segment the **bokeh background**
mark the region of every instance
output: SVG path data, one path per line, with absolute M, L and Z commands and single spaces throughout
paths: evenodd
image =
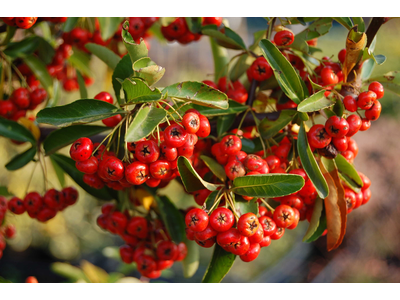
M 309 223 L 302 222 L 296 230 L 287 232 L 281 239 L 262 249 L 258 259 L 250 263 L 244 263 L 238 259 L 223 282 L 400 282 L 400 200 L 400 182 L 398 153 L 400 148 L 399 121 L 400 108 L 399 96 L 386 91 L 382 101 L 383 111 L 380 119 L 374 122 L 368 132 L 360 132 L 354 138 L 361 150 L 354 162 L 356 169 L 367 175 L 371 180 L 372 197 L 369 203 L 349 215 L 346 235 L 342 245 L 332 252 L 326 252 L 326 241 L 324 237 L 311 244 L 301 243 Z M 30 219 L 27 215 L 19 216 L 8 215 L 5 221 L 16 225 L 17 233 L 15 240 L 9 240 L 3 257 L 0 261 L 0 276 L 14 282 L 23 282 L 28 275 L 36 276 L 40 282 L 64 282 L 74 280 L 54 273 L 54 262 L 67 262 L 78 266 L 87 261 L 103 269 L 117 278 L 121 276 L 140 276 L 133 265 L 124 265 L 119 259 L 118 247 L 123 244 L 121 239 L 101 230 L 95 223 L 102 203 L 78 188 L 80 194 L 79 201 L 45 224 Z M 204 37 L 198 42 L 183 46 L 176 43 L 164 44 L 155 39 L 150 39 L 150 55 L 157 64 L 166 68 L 166 73 L 159 85 L 164 86 L 183 80 L 196 80 L 213 79 L 213 62 L 208 38 Z M 44 189 L 42 173 L 39 167 L 35 170 L 31 185 L 27 187 L 33 168 L 32 164 L 14 172 L 9 172 L 3 167 L 15 154 L 23 151 L 25 146 L 16 146 L 0 136 L 0 186 L 7 186 L 10 192 L 23 198 L 27 191 L 37 190 L 42 193 Z M 400 70 L 400 19 L 394 19 L 383 25 L 378 34 L 375 54 L 385 54 L 387 60 L 385 64 L 375 67 L 372 77 L 394 70 Z M 213 250 L 201 248 L 200 266 L 195 275 L 188 279 L 183 277 L 182 264 L 176 263 L 170 270 L 165 270 L 156 282 L 200 282 L 210 260 Z M 335 22 L 330 33 L 318 39 L 318 45 L 323 51 L 317 55 L 337 58 L 337 53 L 345 47 L 346 29 Z M 253 33 L 267 27 L 264 18 L 227 18 L 231 28 L 239 33 L 248 46 L 253 42 Z M 90 98 L 102 90 L 112 91 L 110 76 L 105 64 L 93 57 L 91 65 L 96 83 L 87 89 Z M 181 208 L 187 208 L 195 203 L 191 196 L 186 194 L 178 183 L 173 183 L 162 192 L 174 194 L 173 201 Z M 49 161 L 47 161 L 48 179 L 50 187 L 61 188 Z M 80 98 L 78 93 L 63 94 L 60 104 L 67 103 Z M 295 33 L 303 30 L 301 25 L 290 27 Z M 74 185 L 73 181 L 66 176 L 67 184 Z M 232 57 L 238 52 L 228 51 Z M 61 151 L 68 155 L 68 148 Z M 367 24 L 370 18 L 364 18 Z

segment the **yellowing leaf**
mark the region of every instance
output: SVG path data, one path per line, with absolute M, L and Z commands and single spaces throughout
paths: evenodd
M 18 119 L 18 123 L 19 123 L 29 130 L 32 134 L 36 140 L 39 140 L 40 136 L 40 130 L 38 126 L 35 123 L 28 119 L 24 117 L 20 117 L 22 118 Z
M 137 197 L 139 201 L 146 210 L 149 211 L 151 206 L 154 202 L 154 197 L 149 193 L 145 190 L 141 189 L 137 189 L 136 192 L 136 197 Z
M 363 54 L 363 50 L 365 46 L 367 41 L 366 34 L 363 32 L 357 32 L 357 24 L 349 32 L 346 41 L 346 54 L 345 59 L 342 70 L 344 77 L 344 82 L 347 82 L 347 77 L 348 75 L 357 63 Z
M 347 209 L 344 197 L 344 189 L 340 182 L 337 168 L 333 160 L 322 158 L 319 164 L 322 172 L 325 178 L 329 188 L 329 195 L 324 200 L 327 223 L 327 250 L 330 251 L 338 247 L 341 243 L 345 234 L 347 219 Z
M 109 275 L 108 276 L 107 272 L 85 260 L 82 260 L 81 264 L 81 268 L 86 276 L 92 284 L 93 283 L 107 283 Z

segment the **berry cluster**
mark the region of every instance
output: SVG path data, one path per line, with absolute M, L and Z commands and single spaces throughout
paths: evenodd
M 0 116 L 9 119 L 16 121 L 20 118 L 26 116 L 28 110 L 33 110 L 47 98 L 47 92 L 42 88 L 36 87 L 30 92 L 25 88 L 21 87 L 13 91 L 13 92 L 8 100 L 0 101 Z
M 352 114 L 344 118 L 333 116 L 329 117 L 325 125 L 319 124 L 312 126 L 307 135 L 312 150 L 317 149 L 321 149 L 320 154 L 328 157 L 335 156 L 339 151 L 351 164 L 358 152 L 357 144 L 350 137 L 354 136 L 359 131 L 365 131 L 369 129 L 371 125 L 371 121 L 378 120 L 381 110 L 381 105 L 378 99 L 382 98 L 384 93 L 383 86 L 378 82 L 372 82 L 369 86 L 368 91 L 362 92 L 356 99 L 348 94 L 343 101 L 345 109 L 351 112 L 357 112 L 357 114 Z M 365 118 L 361 118 L 357 110 L 365 110 Z
M 276 34 L 274 36 L 274 43 L 278 46 L 287 46 L 291 45 L 294 41 L 295 36 L 294 36 L 293 32 L 288 29 L 281 26 L 276 26 L 278 27 L 275 27 Z
M 239 255 L 242 261 L 247 262 L 252 261 L 258 257 L 261 248 L 269 246 L 272 240 L 277 240 L 281 238 L 285 232 L 285 228 L 290 229 L 296 228 L 300 219 L 300 215 L 298 210 L 287 205 L 279 205 L 272 214 L 263 206 L 259 207 L 259 218 L 253 213 L 245 213 L 235 222 L 235 216 L 230 209 L 223 207 L 216 208 L 209 216 L 204 210 L 197 208 L 192 209 L 187 213 L 185 219 L 186 227 L 186 235 L 189 240 L 193 240 L 202 247 L 207 248 L 211 247 L 217 242 L 223 249 L 236 255 Z
M 171 23 L 167 26 L 162 26 L 161 31 L 163 35 L 167 40 L 171 42 L 175 40 L 182 44 L 187 44 L 194 41 L 198 41 L 201 37 L 201 33 L 192 33 L 189 29 L 184 17 L 177 18 Z M 202 23 L 203 26 L 213 24 L 219 27 L 222 23 L 222 17 L 204 17 Z
M 36 22 L 38 18 L 39 17 L 3 17 L 0 19 L 2 19 L 4 23 L 10 26 L 16 26 L 23 29 L 28 29 L 32 27 Z
M 229 98 L 239 103 L 243 104 L 247 101 L 248 97 L 248 93 L 246 89 L 242 83 L 238 80 L 233 82 L 231 82 L 226 78 L 228 77 L 222 77 L 218 80 L 218 84 L 216 84 L 212 81 L 208 80 L 204 80 L 203 83 L 207 84 L 207 85 L 216 89 L 218 89 L 223 92 L 226 93 Z
M 210 124 L 207 118 L 194 109 L 188 109 L 184 115 L 181 122 L 172 122 L 167 126 L 159 137 L 150 136 L 137 142 L 127 143 L 127 149 L 131 156 L 132 163 L 124 162 L 115 156 L 113 152 L 107 151 L 105 145 L 93 144 L 89 138 L 84 137 L 79 139 L 73 143 L 70 149 L 70 157 L 75 160 L 77 169 L 85 174 L 83 179 L 85 183 L 94 188 L 101 189 L 105 184 L 112 189 L 119 190 L 135 185 L 140 185 L 145 183 L 151 187 L 164 186 L 179 175 L 177 168 L 177 160 L 178 156 L 184 156 L 189 159 L 193 158 L 195 147 L 199 137 L 204 138 L 210 134 Z M 105 102 L 109 98 L 109 93 L 103 92 L 95 96 Z M 112 121 L 108 119 L 102 120 L 108 127 Z
M 51 189 L 46 192 L 43 197 L 37 192 L 31 192 L 27 194 L 23 200 L 17 197 L 14 197 L 9 200 L 7 206 L 8 206 L 8 210 L 17 215 L 23 214 L 26 211 L 31 218 L 34 218 L 41 222 L 45 222 L 55 217 L 58 212 L 63 210 L 67 207 L 75 204 L 78 198 L 78 191 L 73 187 L 67 187 L 58 192 L 56 189 Z
M 126 244 L 120 247 L 120 254 L 122 261 L 128 264 L 135 262 L 138 270 L 143 276 L 153 279 L 160 277 L 161 271 L 172 266 L 174 262 L 183 260 L 187 254 L 187 249 L 185 243 L 174 244 L 169 236 L 162 222 L 158 219 L 151 221 L 141 216 L 130 216 L 129 212 L 122 213 L 116 209 L 114 204 L 109 203 L 102 206 L 102 214 L 97 218 L 97 223 L 101 228 L 119 236 L 124 240 Z

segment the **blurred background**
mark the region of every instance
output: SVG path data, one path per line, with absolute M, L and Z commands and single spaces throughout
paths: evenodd
M 367 175 L 371 180 L 372 197 L 369 203 L 349 215 L 346 235 L 342 245 L 332 252 L 327 252 L 325 236 L 312 244 L 301 243 L 309 223 L 300 223 L 297 229 L 286 233 L 283 238 L 262 249 L 260 256 L 256 261 L 244 263 L 238 258 L 223 282 L 400 282 L 400 224 L 399 220 L 400 210 L 400 175 L 396 171 L 400 166 L 398 154 L 400 148 L 399 129 L 400 102 L 398 96 L 387 91 L 381 102 L 383 107 L 381 118 L 375 122 L 367 132 L 360 132 L 354 137 L 360 150 L 354 164 L 357 170 Z M 17 233 L 16 238 L 7 242 L 7 247 L 0 262 L 0 276 L 14 282 L 23 282 L 27 276 L 36 276 L 40 282 L 57 282 L 74 281 L 71 275 L 67 278 L 58 274 L 71 273 L 60 264 L 51 266 L 55 262 L 67 262 L 85 269 L 86 261 L 103 269 L 117 278 L 124 276 L 139 277 L 133 265 L 125 265 L 119 260 L 118 247 L 124 243 L 120 238 L 104 232 L 95 224 L 102 203 L 78 188 L 80 194 L 79 201 L 45 224 L 29 218 L 26 214 L 21 216 L 7 215 L 6 222 L 16 225 Z M 163 86 L 183 80 L 213 80 L 213 62 L 208 38 L 203 37 L 200 41 L 184 46 L 177 43 L 163 44 L 151 38 L 149 55 L 157 64 L 166 68 L 166 74 L 158 85 Z M 27 187 L 33 168 L 32 164 L 14 172 L 7 171 L 3 166 L 17 153 L 24 151 L 26 146 L 16 146 L 0 136 L 0 186 L 8 186 L 9 192 L 23 198 L 27 191 L 44 192 L 43 180 L 39 166 L 35 171 L 31 184 Z M 400 19 L 394 19 L 383 25 L 378 34 L 375 53 L 387 56 L 386 64 L 375 67 L 372 77 L 394 70 L 400 70 L 400 41 L 397 37 L 400 30 Z M 184 278 L 181 264 L 176 262 L 171 269 L 163 271 L 162 276 L 154 282 L 200 282 L 210 260 L 213 250 L 199 247 L 201 255 L 199 269 L 191 279 Z M 337 58 L 337 54 L 345 45 L 347 30 L 336 22 L 329 33 L 318 40 L 318 47 L 323 50 L 316 55 Z M 247 45 L 253 43 L 253 33 L 267 27 L 264 18 L 227 18 L 231 28 L 241 35 Z M 90 98 L 102 90 L 112 92 L 111 75 L 104 64 L 94 57 L 91 62 L 95 83 L 87 89 Z M 191 196 L 186 194 L 178 183 L 172 183 L 162 191 L 171 196 L 171 189 L 176 196 L 173 200 L 179 208 L 184 209 L 195 204 Z M 47 161 L 48 176 L 50 187 L 61 188 L 49 161 Z M 59 104 L 67 103 L 79 98 L 79 92 L 64 95 Z M 302 30 L 301 25 L 289 27 L 296 33 Z M 66 184 L 76 186 L 66 174 Z M 62 154 L 68 154 L 68 147 L 62 150 Z M 231 57 L 238 52 L 228 50 Z M 370 19 L 365 18 L 366 25 Z

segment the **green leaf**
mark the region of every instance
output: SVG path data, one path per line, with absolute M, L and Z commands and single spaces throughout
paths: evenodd
M 231 268 L 235 260 L 236 255 L 226 251 L 216 243 L 214 250 L 212 258 L 203 278 L 202 283 L 217 283 L 221 282 L 223 278 L 224 278 Z
M 88 123 L 104 119 L 119 114 L 123 114 L 127 112 L 121 110 L 109 103 L 94 99 L 82 99 L 63 106 L 59 106 L 50 108 L 46 108 L 38 112 L 37 117 L 37 122 L 64 127 L 74 124 L 81 123 Z
M 56 79 L 54 79 L 53 82 L 53 93 L 48 97 L 50 97 L 46 107 L 52 107 L 56 106 L 61 96 L 61 82 Z
M 304 180 L 301 176 L 297 175 L 287 174 L 264 174 L 260 175 L 253 175 L 234 178 L 233 185 L 231 189 L 234 193 L 245 196 L 256 197 L 263 197 L 267 198 L 284 196 L 289 195 L 298 191 L 304 186 Z
M 55 50 L 51 44 L 48 41 L 41 37 L 39 37 L 39 41 L 38 50 L 37 48 L 39 58 L 47 65 L 51 63 L 55 54 Z
M 88 97 L 86 88 L 84 80 L 81 73 L 77 70 L 76 73 L 77 79 L 79 86 L 80 95 L 81 99 L 86 99 Z
M 123 27 L 122 34 L 122 38 L 125 46 L 131 59 L 132 64 L 133 63 L 139 59 L 144 57 L 148 57 L 148 51 L 147 47 L 144 42 L 141 38 L 140 44 L 136 44 L 132 37 L 126 29 L 129 25 L 129 21 L 125 21 Z
M 126 103 L 141 103 L 146 102 L 157 101 L 161 99 L 162 95 L 160 91 L 156 88 L 152 88 L 148 86 L 148 84 L 139 78 L 127 78 L 122 82 L 122 86 L 124 90 L 125 94 L 125 99 Z
M 196 242 L 188 240 L 185 237 L 184 243 L 186 244 L 187 250 L 187 254 L 185 258 L 182 262 L 183 266 L 183 274 L 185 278 L 189 278 L 193 276 L 196 272 L 199 266 L 200 252 L 199 250 L 200 248 Z
M 31 161 L 32 161 L 37 151 L 36 147 L 32 145 L 32 147 L 24 152 L 17 155 L 12 158 L 5 166 L 7 170 L 12 171 L 17 170 L 23 167 Z
M 190 32 L 194 33 L 198 33 L 201 31 L 202 27 L 202 18 L 200 17 L 185 17 L 186 22 Z
M 201 189 L 207 189 L 211 191 L 215 191 L 220 185 L 213 184 L 205 181 L 201 177 L 194 169 L 190 163 L 190 162 L 186 157 L 180 156 L 177 163 L 179 172 L 184 186 L 187 192 L 192 192 L 197 191 Z
M 66 146 L 75 142 L 78 138 L 85 137 L 89 137 L 100 133 L 110 129 L 110 128 L 103 126 L 79 125 L 74 125 L 66 127 L 51 132 L 43 142 L 43 145 L 46 155 L 50 155 Z
M 210 43 L 213 56 L 214 68 L 214 82 L 218 82 L 218 80 L 222 77 L 226 76 L 228 70 L 227 66 L 229 61 L 228 54 L 227 50 L 224 48 L 218 45 L 216 41 L 211 36 L 210 38 Z
M 107 64 L 107 66 L 113 70 L 115 69 L 118 63 L 121 59 L 119 56 L 109 49 L 103 46 L 92 43 L 87 43 L 85 46 L 86 50 L 87 49 L 93 54 L 103 61 L 103 62 Z
M 159 196 L 155 195 L 155 199 L 161 216 L 162 220 L 165 225 L 168 232 L 172 240 L 177 244 L 183 241 L 185 234 L 185 224 L 184 219 L 181 213 L 170 200 L 167 196 Z
M 57 163 L 55 160 L 50 157 L 50 160 L 52 164 L 54 170 L 59 181 L 61 187 L 64 187 L 65 185 L 65 174 L 63 170 Z
M 7 196 L 5 197 L 9 196 L 13 196 L 13 194 L 9 193 L 8 188 L 5 186 L 0 186 L 0 195 L 3 196 Z
M 73 50 L 73 54 L 67 59 L 69 63 L 83 74 L 87 76 L 91 76 L 93 74 L 92 73 L 89 66 L 90 62 L 90 58 L 89 54 L 82 51 L 74 47 Z
M 37 36 L 31 36 L 17 42 L 12 42 L 7 45 L 6 49 L 4 49 L 4 54 L 12 58 L 23 57 L 25 57 L 32 54 L 36 51 L 39 46 L 41 38 Z
M 317 163 L 308 143 L 307 136 L 304 126 L 304 122 L 302 122 L 300 128 L 298 135 L 297 145 L 297 149 L 301 160 L 302 165 L 309 178 L 315 187 L 320 198 L 324 199 L 328 196 L 329 192 L 328 185 Z
M 310 238 L 314 235 L 318 228 L 320 224 L 320 219 L 322 214 L 323 206 L 323 200 L 319 198 L 317 198 L 315 202 L 311 219 L 306 233 L 304 237 L 303 238 L 303 242 L 310 242 Z
M 201 82 L 188 81 L 184 82 L 178 83 L 168 86 L 162 90 L 162 94 L 185 101 L 190 101 L 196 104 L 204 106 L 223 109 L 227 109 L 229 107 L 227 95 L 218 90 L 211 87 Z
M 336 101 L 333 107 L 333 110 L 337 116 L 342 117 L 345 109 L 344 106 L 344 105 L 341 99 L 337 98 L 335 98 L 335 102 Z
M 125 142 L 134 142 L 138 141 L 143 138 L 148 136 L 166 117 L 167 113 L 164 109 L 156 108 L 152 106 L 142 106 L 134 118 L 127 131 L 125 137 Z
M 51 89 L 53 84 L 53 80 L 47 70 L 46 65 L 35 56 L 34 55 L 30 55 L 22 59 L 24 60 L 24 61 L 32 71 L 36 77 L 40 82 L 45 89 L 49 92 Z
M 63 25 L 62 31 L 66 32 L 70 32 L 76 25 L 78 21 L 79 17 L 68 17 L 68 18 L 64 24 Z
M 201 155 L 200 157 L 213 174 L 223 182 L 227 181 L 226 180 L 226 174 L 224 168 L 216 161 L 212 158 L 204 155 Z
M 197 110 L 203 115 L 207 117 L 212 117 L 239 113 L 244 111 L 249 108 L 248 107 L 248 106 L 243 105 L 231 100 L 228 101 L 229 104 L 229 108 L 225 110 L 197 105 L 186 105 L 182 108 L 186 109 L 193 108 Z
M 217 191 L 213 191 L 206 199 L 204 203 L 206 207 L 206 210 L 210 211 L 210 210 L 214 204 L 220 191 L 221 190 L 215 190 Z M 222 200 L 220 199 L 218 202 L 219 202 Z M 215 206 L 214 209 L 216 208 Z
M 35 145 L 36 141 L 34 137 L 30 131 L 25 127 L 18 123 L 14 121 L 5 119 L 4 118 L 0 118 L 0 136 L 3 136 L 10 139 L 22 142 L 29 142 L 33 145 Z
M 372 74 L 373 71 L 375 66 L 375 62 L 373 59 L 369 59 L 365 61 L 364 61 L 362 65 L 361 77 L 362 81 L 365 81 L 369 79 Z
M 302 52 L 307 53 L 309 52 L 309 46 L 303 36 L 295 35 L 295 38 L 293 42 L 290 46 L 290 48 L 298 50 Z
M 242 148 L 241 150 L 247 153 L 255 153 L 255 145 L 254 141 L 249 139 L 243 138 L 241 139 L 242 143 Z
M 229 130 L 233 124 L 236 118 L 236 114 L 232 114 L 228 115 L 224 115 L 218 118 L 217 123 L 217 134 L 219 138 L 221 136 Z
M 354 25 L 358 25 L 358 31 L 363 32 L 365 32 L 365 25 L 364 21 L 362 17 L 352 17 L 352 19 L 354 23 Z
M 157 65 L 153 62 L 151 60 L 149 57 L 145 57 L 138 60 L 134 63 L 133 62 L 133 67 L 134 71 L 138 73 L 137 75 L 138 75 L 146 81 L 148 85 L 152 85 L 159 81 L 163 76 L 165 72 L 165 68 L 162 67 Z
M 272 68 L 279 85 L 287 96 L 296 103 L 299 104 L 304 98 L 304 94 L 303 87 L 301 83 L 301 79 L 293 67 L 283 54 L 281 53 L 279 49 L 268 40 L 262 39 L 259 45 L 262 51 L 264 56 Z
M 51 155 L 51 159 L 53 159 L 60 167 L 66 173 L 82 188 L 88 193 L 93 196 L 100 199 L 105 200 L 111 200 L 114 198 L 110 194 L 107 188 L 95 189 L 91 187 L 84 183 L 83 178 L 84 174 L 77 170 L 75 166 L 75 161 L 68 157 L 60 154 L 55 153 Z
M 231 81 L 235 81 L 239 79 L 247 70 L 251 65 L 253 63 L 254 59 L 253 57 L 245 53 L 238 58 L 236 62 L 230 70 L 229 77 Z
M 321 18 L 317 20 L 316 20 L 303 31 L 297 34 L 296 37 L 301 38 L 307 41 L 324 35 L 327 34 L 332 26 L 332 18 Z
M 127 54 L 120 60 L 116 66 L 112 76 L 112 82 L 115 94 L 119 103 L 122 104 L 121 96 L 120 95 L 122 86 L 120 82 L 116 79 L 120 79 L 123 80 L 132 76 L 134 71 L 133 72 L 130 56 Z
M 98 23 L 99 21 L 101 36 L 103 41 L 105 41 L 112 37 L 116 32 L 117 31 L 122 20 L 122 18 L 118 17 L 97 17 Z
M 279 117 L 275 120 L 270 120 L 269 121 L 268 116 L 262 120 L 259 126 L 260 132 L 260 133 L 264 139 L 268 139 L 273 137 L 274 136 L 282 129 L 286 126 L 293 120 L 297 113 L 295 110 L 282 110 L 280 113 Z
M 343 25 L 346 29 L 351 30 L 351 29 L 354 25 L 350 17 L 334 17 L 333 19 L 339 23 L 339 24 Z
M 363 183 L 361 178 L 356 170 L 353 165 L 348 162 L 341 154 L 338 154 L 335 159 L 334 159 L 337 166 L 338 170 L 343 177 L 346 178 L 346 182 L 353 182 L 352 186 L 356 185 L 355 186 L 359 189 L 363 186 Z
M 241 49 L 245 50 L 247 48 L 246 47 L 241 37 L 235 32 L 229 28 L 224 26 L 223 30 L 219 31 L 216 25 L 207 25 L 202 28 L 202 34 L 205 35 L 215 38 L 217 43 L 222 46 L 226 48 L 235 49 Z M 222 32 L 220 31 L 224 31 L 224 33 Z
M 318 84 L 317 84 L 314 82 L 312 80 L 309 75 L 308 78 L 312 87 L 313 91 L 319 91 L 324 89 L 324 87 Z
M 335 103 L 328 99 L 324 96 L 325 90 L 321 90 L 308 98 L 302 101 L 298 106 L 297 110 L 301 112 L 311 112 L 318 111 L 325 108 L 333 106 Z
M 256 216 L 258 213 L 258 206 L 257 199 L 255 199 L 248 201 L 245 200 L 241 197 L 240 196 L 236 196 L 235 199 L 235 208 L 239 215 L 242 215 L 248 213 L 254 213 Z

